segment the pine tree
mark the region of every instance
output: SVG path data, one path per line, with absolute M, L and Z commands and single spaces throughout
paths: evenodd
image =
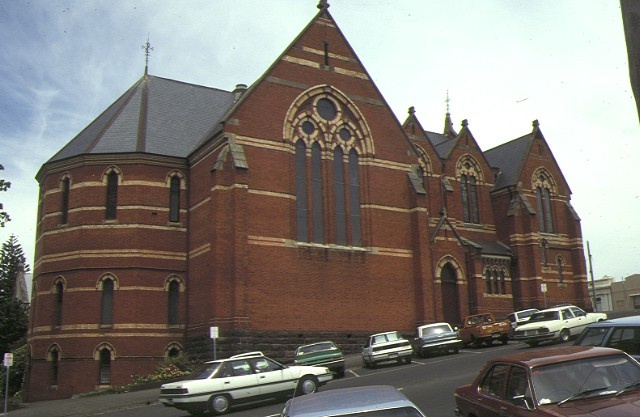
M 24 304 L 13 296 L 16 283 L 16 277 L 22 267 L 25 273 L 29 270 L 23 250 L 14 235 L 11 235 L 7 241 L 2 246 L 0 250 L 0 353 L 10 352 L 15 346 L 26 334 L 28 323 L 28 306 Z

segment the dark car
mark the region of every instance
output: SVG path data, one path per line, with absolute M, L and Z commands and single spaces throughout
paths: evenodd
M 586 327 L 575 343 L 575 345 L 590 346 L 602 346 L 616 348 L 624 351 L 636 359 L 640 361 L 640 315 L 607 320 L 592 324 Z
M 468 417 L 508 416 L 513 417 L 563 416 L 584 417 L 592 416 L 605 417 L 640 417 L 640 364 L 624 352 L 610 348 L 586 346 L 565 346 L 533 350 L 524 350 L 515 354 L 499 357 L 489 361 L 471 384 L 459 387 L 455 390 L 456 416 Z
M 296 349 L 294 357 L 294 365 L 323 366 L 329 368 L 335 374 L 340 377 L 344 376 L 345 370 L 345 363 L 343 354 L 336 344 L 331 341 L 324 341 L 300 346 Z
M 433 353 L 445 353 L 449 352 L 458 353 L 463 343 L 459 336 L 457 329 L 453 329 L 447 322 L 420 325 L 417 329 L 416 337 L 411 341 L 414 351 L 418 356 L 423 357 Z
M 394 387 L 385 385 L 371 385 L 351 388 L 333 389 L 307 396 L 293 398 L 287 402 L 280 415 L 282 417 L 323 417 L 327 416 L 338 417 L 425 417 L 423 413 L 403 394 Z

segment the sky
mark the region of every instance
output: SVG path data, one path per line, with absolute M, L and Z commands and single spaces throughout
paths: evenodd
M 633 220 L 640 212 L 640 187 L 635 179 L 640 158 L 640 125 L 629 78 L 627 55 L 619 3 L 615 0 L 329 0 L 330 12 L 400 122 L 406 119 L 408 107 L 414 106 L 424 129 L 442 133 L 447 103 L 457 131 L 463 118 L 484 151 L 531 132 L 533 119 L 537 121 L 571 189 L 573 205 L 581 219 L 588 275 L 597 279 L 607 275 L 619 279 L 640 272 L 640 221 Z M 250 85 L 262 75 L 317 13 L 318 0 L 152 0 L 0 0 L 0 150 L 1 178 L 11 182 L 11 189 L 0 193 L 0 201 L 13 220 L 0 230 L 0 244 L 15 234 L 33 269 L 38 195 L 37 172 L 43 164 L 145 74 L 144 43 L 150 41 L 149 74 L 230 91 L 239 83 Z M 591 255 L 591 269 L 587 253 L 587 241 Z

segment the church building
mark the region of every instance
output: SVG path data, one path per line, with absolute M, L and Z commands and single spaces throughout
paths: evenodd
M 218 328 L 218 357 L 256 349 L 285 361 L 298 343 L 330 338 L 357 352 L 369 333 L 396 330 L 410 336 L 420 324 L 443 321 L 459 325 L 467 314 L 489 311 L 502 318 L 514 310 L 568 302 L 590 310 L 580 219 L 571 204 L 571 189 L 554 157 L 548 142 L 538 122 L 523 127 L 523 135 L 490 150 L 481 150 L 466 119 L 455 127 L 447 111 L 441 133 L 425 130 L 412 107 L 403 122 L 397 118 L 328 10 L 328 3 L 320 1 L 317 14 L 264 73 L 251 85 L 238 84 L 231 92 L 145 74 L 43 165 L 36 176 L 40 186 L 33 289 L 28 336 L 28 370 L 25 390 L 28 401 L 68 398 L 74 394 L 130 384 L 132 375 L 149 375 L 163 359 L 183 352 L 208 355 L 211 351 L 210 328 Z

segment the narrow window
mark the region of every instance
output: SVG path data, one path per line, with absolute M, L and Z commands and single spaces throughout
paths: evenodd
M 349 207 L 351 227 L 351 242 L 352 246 L 361 246 L 362 244 L 360 217 L 360 191 L 358 169 L 359 171 L 358 155 L 355 149 L 351 149 L 348 159 L 349 161 Z
M 334 149 L 334 161 L 333 159 L 334 175 L 335 213 L 336 219 L 336 244 L 341 245 L 347 245 L 345 193 L 343 153 L 342 148 L 339 146 Z
M 536 190 L 537 210 L 538 216 L 539 228 L 541 232 L 553 233 L 553 227 L 551 206 L 549 189 L 545 187 L 537 187 Z
M 51 372 L 50 385 L 57 385 L 59 370 L 59 353 L 57 349 L 55 349 L 50 352 L 51 368 Z
M 70 179 L 67 177 L 62 180 L 61 206 L 61 215 L 60 224 L 68 224 L 69 195 L 70 191 Z
M 558 257 L 556 261 L 558 270 L 558 274 L 559 282 L 562 283 L 564 282 L 563 269 L 563 267 L 564 263 L 562 258 L 560 257 Z
M 306 147 L 303 140 L 297 140 L 295 147 L 295 167 L 296 181 L 295 185 L 296 189 L 296 240 L 303 242 L 308 242 L 308 223 L 307 188 L 306 155 Z
M 61 326 L 62 320 L 63 296 L 63 292 L 64 288 L 62 282 L 57 282 L 55 285 L 55 307 L 54 326 L 57 327 Z
M 322 188 L 322 169 L 321 165 L 322 161 L 321 152 L 321 147 L 316 141 L 312 147 L 312 168 L 311 172 L 312 176 L 312 202 L 313 224 L 313 241 L 316 243 L 324 243 L 323 222 L 323 212 L 322 205 L 323 201 Z
M 473 176 L 461 175 L 461 188 L 463 211 L 463 221 L 470 223 L 479 223 L 477 195 L 476 178 Z
M 108 326 L 112 325 L 113 303 L 113 299 L 114 283 L 112 279 L 105 279 L 102 284 L 102 301 L 101 308 L 102 306 L 101 324 L 104 326 Z
M 486 290 L 485 290 L 487 294 L 491 294 L 492 290 L 491 277 L 491 271 L 487 269 L 485 278 L 486 282 L 485 281 Z
M 500 273 L 500 289 L 501 294 L 506 294 L 506 281 L 505 272 L 501 270 Z
M 180 178 L 176 176 L 173 176 L 170 181 L 170 192 L 169 222 L 179 222 L 180 200 Z
M 110 382 L 111 368 L 111 354 L 108 348 L 104 348 L 100 350 L 99 357 L 99 385 L 109 385 L 111 381 Z
M 106 206 L 106 210 L 105 219 L 110 220 L 116 219 L 117 202 L 118 186 L 118 176 L 115 171 L 111 171 L 107 177 L 107 185 Z
M 179 283 L 176 281 L 171 281 L 169 285 L 168 292 L 168 325 L 173 326 L 178 325 L 179 299 Z

